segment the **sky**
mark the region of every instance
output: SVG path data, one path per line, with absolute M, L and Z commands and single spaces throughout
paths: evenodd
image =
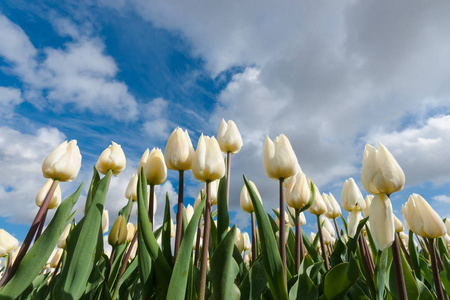
M 204 1 L 96 0 L 40 1 L 4 0 L 0 5 L 0 226 L 22 241 L 38 209 L 33 199 L 46 181 L 42 175 L 41 166 L 47 155 L 64 140 L 77 140 L 83 157 L 81 170 L 75 182 L 61 184 L 63 198 L 74 192 L 84 179 L 89 184 L 98 157 L 113 141 L 121 145 L 127 158 L 127 168 L 112 180 L 106 204 L 111 221 L 126 203 L 124 193 L 129 180 L 136 171 L 142 154 L 148 148 L 158 147 L 164 151 L 170 133 L 177 127 L 187 129 L 195 149 L 200 135 L 216 136 L 222 119 L 235 121 L 243 138 L 243 148 L 231 158 L 230 223 L 249 230 L 250 216 L 240 209 L 239 196 L 243 183 L 242 174 L 256 183 L 267 212 L 278 206 L 278 183 L 266 176 L 263 165 L 264 140 L 267 134 L 272 140 L 282 132 L 289 138 L 303 172 L 315 182 L 321 192 L 331 192 L 339 202 L 343 183 L 352 176 L 366 196 L 360 181 L 362 157 L 365 145 L 383 143 L 395 157 L 406 175 L 405 188 L 391 197 L 395 214 L 404 222 L 400 207 L 413 192 L 422 195 L 443 218 L 450 216 L 450 39 L 449 2 L 394 1 Z M 172 216 L 175 220 L 178 183 L 178 173 L 169 169 L 167 181 L 156 188 L 158 203 L 156 223 L 162 222 L 165 193 L 169 193 Z M 192 204 L 202 185 L 187 171 L 185 181 L 185 204 Z M 308 216 L 304 231 L 316 231 L 315 217 Z M 87 184 L 76 206 L 79 221 L 86 194 Z

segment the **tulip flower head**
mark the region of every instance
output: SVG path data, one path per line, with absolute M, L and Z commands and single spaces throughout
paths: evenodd
M 220 148 L 222 152 L 226 153 L 230 152 L 232 154 L 238 153 L 240 150 L 243 144 L 242 138 L 235 123 L 231 120 L 226 122 L 222 119 L 217 138 Z
M 333 226 L 328 218 L 322 215 L 320 217 L 320 221 L 323 225 L 323 228 L 325 228 L 333 238 L 335 235 L 335 231 Z
M 196 151 L 193 159 L 192 166 L 192 171 L 194 178 L 200 181 L 205 182 L 211 182 L 215 180 L 219 179 L 223 177 L 225 173 L 225 166 L 221 151 L 218 143 L 215 137 L 209 137 L 202 134 L 199 139 Z
M 433 209 L 424 198 L 417 194 L 411 194 L 408 200 L 402 207 L 402 211 L 408 228 L 416 234 L 426 238 L 436 238 L 444 236 L 447 232 L 446 227 L 444 223 L 438 214 Z
M 58 239 L 57 243 L 57 247 L 62 249 L 65 248 L 66 242 L 66 240 L 70 232 L 70 231 L 72 224 L 68 224 L 65 229 L 63 233 L 59 239 Z
M 370 221 L 372 236 L 376 246 L 382 251 L 387 248 L 391 246 L 394 241 L 395 235 L 395 228 L 394 217 L 391 202 L 389 198 L 386 194 L 377 194 L 372 200 L 370 207 Z
M 349 212 L 347 225 L 348 231 L 348 236 L 352 238 L 354 238 L 360 221 L 362 220 L 361 212 L 356 210 Z
M 160 185 L 166 180 L 167 176 L 167 169 L 162 151 L 158 148 L 153 148 L 149 155 L 144 169 L 148 185 Z
M 189 204 L 185 209 L 186 216 L 188 223 L 189 223 L 194 213 L 194 209 L 193 209 L 192 205 Z
M 102 233 L 106 233 L 108 231 L 109 227 L 109 215 L 108 210 L 103 210 L 102 217 Z
M 327 218 L 334 219 L 340 216 L 341 214 L 341 208 L 338 203 L 334 196 L 331 193 L 327 194 L 323 193 L 322 196 L 327 208 L 327 212 L 325 214 Z
M 250 197 L 249 193 L 245 184 L 244 184 L 241 190 L 240 198 L 240 202 L 241 208 L 244 211 L 248 213 L 252 213 L 254 211 L 254 207 Z M 249 181 L 249 183 L 252 187 L 252 188 L 255 192 L 260 202 L 262 203 L 261 197 L 257 189 L 255 184 L 251 181 Z
M 131 197 L 133 202 L 136 202 L 137 200 L 137 192 L 138 176 L 135 174 L 133 174 L 127 186 L 125 194 L 125 198 L 128 199 Z
M 293 208 L 297 209 L 301 209 L 308 204 L 311 195 L 310 186 L 306 177 L 307 176 L 303 173 L 300 172 L 295 175 L 290 177 L 283 182 L 286 188 L 286 193 L 285 197 L 287 205 Z
M 19 244 L 18 240 L 6 231 L 2 229 L 0 229 L 0 257 L 3 257 L 7 255 L 17 248 Z
M 49 178 L 63 182 L 70 182 L 74 180 L 77 176 L 81 167 L 81 155 L 76 140 L 72 140 L 69 142 L 66 141 L 62 143 L 53 151 L 50 154 L 44 161 L 42 167 L 43 175 L 45 178 Z
M 192 160 L 195 152 L 190 138 L 187 130 L 183 131 L 182 129 L 177 127 L 170 135 L 166 146 L 164 156 L 165 162 L 168 168 L 172 170 L 183 171 L 190 170 L 191 168 Z
M 126 240 L 129 242 L 131 242 L 134 236 L 135 232 L 135 228 L 133 224 L 129 222 L 127 224 L 127 236 Z
M 392 216 L 394 216 L 394 220 L 395 230 L 397 233 L 403 232 L 404 228 L 404 227 L 401 221 L 394 215 Z
M 56 268 L 58 265 L 60 260 L 63 253 L 63 249 L 55 249 L 52 254 L 49 264 L 50 268 Z
M 360 190 L 353 179 L 354 178 L 348 178 L 350 179 L 346 180 L 343 186 L 341 197 L 341 203 L 343 208 L 348 211 L 360 211 L 365 208 L 365 203 L 364 199 Z
M 51 187 L 53 180 L 49 179 L 39 192 L 36 197 L 35 201 L 38 207 L 41 207 L 42 204 Z M 58 184 L 55 190 L 48 206 L 48 209 L 53 209 L 58 207 L 61 202 L 61 191 L 59 183 Z
M 369 217 L 370 213 L 370 208 L 369 210 L 373 197 L 374 199 L 374 195 L 367 195 L 365 198 L 365 202 L 366 206 L 363 210 L 362 208 L 362 212 L 364 215 L 364 217 Z
M 377 194 L 385 194 L 389 195 L 402 189 L 405 183 L 405 176 L 401 168 L 395 159 L 386 147 L 381 143 L 379 143 L 379 150 L 376 149 L 370 145 L 366 145 L 364 151 L 362 165 L 361 182 L 368 193 L 376 195 Z
M 308 209 L 308 211 L 312 214 L 317 215 L 315 216 L 321 215 L 326 213 L 327 211 L 326 205 L 321 195 L 319 190 L 315 184 L 313 184 L 314 186 L 315 194 L 315 198 L 313 204 Z
M 141 169 L 144 168 L 145 168 L 145 166 L 149 157 L 150 152 L 148 148 L 144 151 L 144 152 L 142 156 L 141 157 L 140 162 L 138 167 L 138 171 L 137 174 L 140 175 Z
M 126 166 L 126 158 L 121 146 L 114 142 L 102 152 L 97 162 L 96 167 L 99 172 L 105 175 L 110 169 L 114 176 L 119 176 L 120 172 L 124 170 Z
M 119 215 L 117 219 L 115 221 L 112 227 L 108 236 L 108 242 L 112 247 L 116 247 L 120 245 L 126 241 L 128 233 L 127 222 L 125 218 L 123 216 Z
M 282 179 L 286 179 L 296 174 L 298 162 L 297 158 L 287 137 L 283 134 L 282 134 L 275 138 L 274 143 L 267 135 L 266 137 L 264 149 L 264 166 L 267 177 L 277 180 Z
M 235 240 L 235 244 L 240 254 L 242 251 L 244 251 L 244 239 L 239 228 L 236 228 Z
M 249 235 L 247 232 L 243 232 L 245 233 L 242 233 L 242 235 L 244 242 L 244 251 L 246 250 L 250 250 L 251 248 L 251 243 Z

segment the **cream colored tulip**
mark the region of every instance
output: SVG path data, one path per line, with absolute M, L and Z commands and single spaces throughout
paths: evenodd
M 129 200 L 130 196 L 133 202 L 137 202 L 137 189 L 138 179 L 138 175 L 134 174 L 133 174 L 127 186 L 125 194 L 125 198 Z
M 246 250 L 250 250 L 251 248 L 251 244 L 249 234 L 247 232 L 243 232 L 245 233 L 242 233 L 242 235 L 244 242 L 244 251 Z
M 63 249 L 64 249 L 66 244 L 66 240 L 70 232 L 70 231 L 72 224 L 68 224 L 65 229 L 60 238 L 58 239 L 57 243 L 57 247 Z
M 360 190 L 356 184 L 353 178 L 348 178 L 350 179 L 346 180 L 343 186 L 341 197 L 341 204 L 343 208 L 347 211 L 360 211 L 365 208 L 365 203 L 364 199 Z
M 264 166 L 267 177 L 277 180 L 282 179 L 286 179 L 296 174 L 297 170 L 298 163 L 297 158 L 287 137 L 283 134 L 282 134 L 275 138 L 274 143 L 267 135 L 265 140 L 264 153 L 263 157 L 264 159 Z
M 193 159 L 192 166 L 192 171 L 194 178 L 200 181 L 205 182 L 211 182 L 215 180 L 221 179 L 225 174 L 225 166 L 221 151 L 218 143 L 215 137 L 209 137 L 202 134 L 199 139 L 196 151 Z
M 99 172 L 105 175 L 110 169 L 114 176 L 118 176 L 126 167 L 126 158 L 121 146 L 114 142 L 102 152 L 97 162 L 96 167 Z
M 284 181 L 285 189 L 286 187 L 286 192 L 285 196 L 286 204 L 291 207 L 297 209 L 301 209 L 308 204 L 311 194 L 310 190 L 310 186 L 306 177 L 305 174 L 300 172 L 295 175 L 290 177 Z
M 371 231 L 373 239 L 377 248 L 382 251 L 386 249 L 391 246 L 394 241 L 395 235 L 395 228 L 394 217 L 391 202 L 388 196 L 384 194 L 377 194 L 372 200 L 370 207 L 370 215 Z
M 142 156 L 141 157 L 140 162 L 138 167 L 138 171 L 137 174 L 140 175 L 142 167 L 143 168 L 145 168 L 145 166 L 148 160 L 150 152 L 151 151 L 147 148 L 144 152 Z
M 426 238 L 436 238 L 444 236 L 447 232 L 446 227 L 444 223 L 440 217 L 427 202 L 424 198 L 417 194 L 411 194 L 407 202 L 402 206 L 402 211 L 406 222 L 408 227 L 416 234 Z
M 103 234 L 107 232 L 109 228 L 109 217 L 108 210 L 103 210 L 102 217 L 102 232 Z
M 362 213 L 364 214 L 364 217 L 369 217 L 370 213 L 370 207 L 372 200 L 374 197 L 374 195 L 367 195 L 365 198 L 365 205 L 366 205 L 364 209 L 362 209 Z
M 130 222 L 128 222 L 127 225 L 127 235 L 126 240 L 129 242 L 131 242 L 133 238 L 135 233 L 135 229 L 134 225 Z
M 53 151 L 50 154 L 44 161 L 42 167 L 43 175 L 45 178 L 49 178 L 63 182 L 70 182 L 74 180 L 77 176 L 81 167 L 81 161 L 82 157 L 78 148 L 76 139 L 69 142 L 66 141 L 62 143 Z
M 186 214 L 186 216 L 188 223 L 189 223 L 192 218 L 192 217 L 194 213 L 194 209 L 193 209 L 192 205 L 189 204 L 184 210 Z
M 370 145 L 366 145 L 364 151 L 362 165 L 361 182 L 368 193 L 376 195 L 377 194 L 385 194 L 389 195 L 402 189 L 405 183 L 405 176 L 402 169 L 387 148 L 381 143 L 379 143 L 378 150 Z
M 404 228 L 403 224 L 402 223 L 395 215 L 394 213 L 394 219 L 395 231 L 398 233 L 403 232 Z
M 349 212 L 347 225 L 348 235 L 349 237 L 354 238 L 356 234 L 357 228 L 359 224 L 359 223 L 362 219 L 362 217 L 360 211 L 355 210 Z
M 54 251 L 54 252 L 49 263 L 49 264 L 51 268 L 55 268 L 57 267 L 63 253 L 63 249 L 54 249 L 57 251 Z
M 127 239 L 128 233 L 127 222 L 125 218 L 123 216 L 119 215 L 115 221 L 109 233 L 108 238 L 108 242 L 112 247 L 116 247 L 124 243 Z
M 242 138 L 236 125 L 232 120 L 226 122 L 222 119 L 217 138 L 220 148 L 222 152 L 226 153 L 230 152 L 232 154 L 238 153 L 240 150 L 243 144 Z
M 334 239 L 330 232 L 325 228 L 322 228 L 322 233 L 325 245 L 329 245 L 334 243 Z
M 327 194 L 323 193 L 322 196 L 327 208 L 327 212 L 325 214 L 327 218 L 334 219 L 340 216 L 341 214 L 341 208 L 338 203 L 334 196 L 331 193 Z
M 39 192 L 36 197 L 35 201 L 38 207 L 42 207 L 41 206 L 50 189 L 53 182 L 53 180 L 49 179 Z M 58 183 L 56 188 L 49 203 L 48 208 L 49 209 L 53 209 L 58 207 L 61 202 L 61 191 L 59 183 Z
M 321 195 L 319 190 L 315 184 L 314 183 L 315 197 L 314 202 L 310 208 L 308 208 L 308 212 L 317 216 L 320 215 L 325 214 L 327 211 L 326 205 Z
M 447 218 L 446 218 L 444 223 L 446 227 L 447 233 L 450 233 L 450 220 Z
M 248 213 L 252 213 L 254 211 L 254 207 L 247 189 L 246 185 L 244 184 L 241 190 L 240 197 L 240 205 L 242 210 Z M 260 202 L 262 203 L 262 200 L 258 190 L 255 184 L 251 181 L 249 181 L 249 183 L 256 194 Z
M 166 180 L 167 176 L 167 169 L 162 151 L 158 148 L 153 148 L 149 155 L 144 169 L 148 185 L 160 185 Z
M 170 135 L 165 149 L 164 158 L 167 168 L 173 170 L 182 171 L 191 170 L 192 160 L 195 152 L 190 138 L 187 130 L 183 131 L 181 128 L 177 127 Z
M 239 228 L 236 228 L 235 239 L 235 244 L 240 254 L 242 251 L 244 251 L 244 239 Z
M 0 229 L 0 257 L 3 257 L 7 255 L 17 248 L 19 244 L 18 240 L 6 231 L 2 229 Z
M 323 228 L 327 229 L 327 230 L 332 237 L 336 236 L 335 235 L 335 231 L 333 226 L 329 219 L 326 216 L 322 215 L 320 217 L 320 221 L 322 225 L 323 223 Z
M 174 223 L 172 219 L 170 219 L 170 238 L 173 238 L 175 235 L 175 228 Z

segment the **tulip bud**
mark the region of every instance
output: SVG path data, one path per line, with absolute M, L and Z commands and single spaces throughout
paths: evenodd
M 215 180 L 211 182 L 210 183 L 210 190 L 211 194 L 210 197 L 211 205 L 215 205 L 217 204 L 218 192 L 218 191 L 220 180 Z M 206 195 L 206 183 L 205 186 L 204 192 Z
M 187 130 L 183 131 L 182 129 L 177 127 L 171 134 L 168 140 L 165 150 L 164 156 L 165 162 L 168 168 L 172 170 L 185 171 L 191 169 L 192 160 L 195 152 L 190 138 Z
M 322 215 L 320 217 L 320 221 L 323 225 L 323 228 L 325 228 L 333 238 L 335 235 L 335 231 L 333 226 L 328 218 Z
M 49 178 L 63 182 L 70 182 L 74 180 L 77 176 L 81 167 L 81 155 L 76 140 L 71 140 L 69 143 L 66 141 L 60 144 L 44 161 L 42 167 L 43 175 L 45 178 Z
M 120 145 L 119 145 L 112 141 L 112 144 L 102 152 L 97 162 L 96 167 L 99 172 L 105 175 L 110 169 L 114 176 L 119 176 L 120 172 L 124 170 L 126 166 L 126 158 L 124 153 Z
M 63 253 L 63 249 L 55 249 L 52 254 L 50 262 L 49 261 L 50 268 L 55 268 L 57 267 Z
M 170 238 L 173 238 L 175 235 L 175 228 L 174 223 L 172 219 L 170 219 Z
M 137 200 L 137 192 L 138 176 L 135 174 L 133 174 L 127 186 L 125 194 L 125 198 L 128 199 L 131 197 L 133 202 L 136 202 Z
M 365 205 L 366 205 L 364 209 L 362 209 L 362 211 L 364 215 L 364 217 L 369 217 L 370 211 L 369 209 L 371 204 L 372 200 L 374 197 L 373 195 L 367 195 L 365 198 Z
M 306 220 L 305 216 L 303 212 L 302 211 L 299 215 L 300 222 L 300 226 L 302 226 L 306 224 Z
M 235 243 L 236 246 L 240 254 L 244 249 L 244 239 L 239 228 L 236 228 Z
M 148 157 L 147 162 L 144 169 L 148 185 L 160 185 L 166 180 L 167 176 L 167 169 L 161 149 L 157 148 L 153 148 Z
M 353 179 L 354 178 L 348 178 L 350 179 L 346 180 L 343 186 L 341 197 L 341 203 L 343 208 L 348 211 L 360 211 L 365 208 L 365 202 L 361 192 Z
M 412 194 L 409 198 L 407 202 L 402 206 L 402 211 L 406 222 L 408 227 L 416 234 L 426 238 L 436 238 L 444 236 L 447 232 L 446 227 L 444 223 L 440 217 L 432 208 L 427 202 L 424 198 L 417 194 Z
M 232 154 L 239 152 L 243 144 L 242 138 L 235 123 L 231 120 L 226 122 L 222 119 L 217 138 L 220 148 L 222 152 L 226 153 L 230 152 Z
M 386 147 L 380 142 L 378 151 L 370 145 L 366 145 L 364 151 L 362 165 L 361 182 L 368 193 L 374 194 L 381 194 L 381 193 L 389 195 L 402 189 L 405 183 L 405 176 L 401 168 L 395 159 Z
M 135 257 L 136 256 L 138 243 L 134 243 L 130 253 L 129 259 L 130 263 Z
M 245 233 L 242 233 L 242 235 L 244 243 L 244 251 L 246 250 L 250 250 L 251 248 L 251 244 L 250 240 L 249 235 L 247 232 L 243 232 Z
M 215 180 L 219 179 L 223 177 L 225 173 L 225 166 L 223 158 L 217 140 L 213 137 L 204 136 L 202 134 L 198 142 L 197 149 L 194 156 L 192 164 L 192 171 L 194 178 L 203 182 L 211 182 Z
M 327 218 L 334 219 L 340 216 L 341 214 L 341 209 L 337 201 L 333 195 L 331 193 L 327 194 L 323 193 L 322 196 L 327 208 L 327 212 L 325 214 Z
M 283 182 L 286 188 L 286 193 L 285 198 L 287 205 L 293 208 L 298 209 L 302 209 L 306 205 L 307 205 L 310 199 L 311 192 L 310 191 L 310 186 L 304 173 L 298 173 L 295 175 L 290 177 Z
M 282 179 L 286 179 L 296 174 L 298 162 L 297 158 L 287 137 L 283 134 L 282 134 L 275 138 L 274 143 L 267 135 L 266 137 L 264 149 L 264 166 L 267 177 L 277 180 Z
M 194 209 L 193 209 L 192 205 L 189 204 L 184 210 L 186 214 L 186 216 L 188 223 L 189 223 L 194 213 Z
M 360 211 L 355 210 L 349 212 L 347 225 L 348 229 L 348 236 L 352 238 L 354 238 L 357 230 L 358 225 L 362 218 Z
M 36 197 L 35 201 L 38 207 L 42 207 L 41 206 L 50 189 L 53 182 L 53 180 L 49 179 L 39 192 Z M 58 182 L 58 184 L 55 190 L 48 206 L 48 210 L 49 209 L 57 208 L 61 202 L 61 191 L 60 187 Z
M 112 227 L 108 236 L 108 242 L 112 247 L 116 247 L 120 245 L 126 241 L 128 233 L 127 224 L 126 220 L 123 216 L 119 215 L 117 219 L 115 221 Z
M 126 240 L 129 242 L 131 242 L 134 236 L 135 232 L 135 228 L 133 224 L 129 222 L 127 224 L 127 235 Z
M 334 243 L 334 239 L 330 232 L 325 228 L 322 228 L 322 233 L 324 241 L 325 244 L 330 245 L 328 244 L 332 244 Z
M 447 233 L 444 237 L 445 242 L 448 250 L 449 247 L 450 249 L 450 237 Z
M 314 201 L 312 205 L 308 210 L 311 214 L 317 215 L 321 215 L 326 213 L 327 211 L 327 209 L 323 199 L 320 193 L 320 192 L 315 184 L 313 184 L 315 192 L 315 197 Z
M 0 257 L 3 257 L 7 255 L 17 248 L 19 244 L 18 240 L 3 229 L 0 229 Z
M 316 234 L 313 232 L 311 232 L 310 235 L 310 239 L 311 243 L 314 243 L 315 237 L 316 239 Z
M 244 211 L 248 213 L 252 213 L 254 211 L 254 207 L 247 189 L 246 185 L 244 184 L 241 190 L 240 198 L 240 202 L 241 208 Z M 256 194 L 260 202 L 262 203 L 261 197 L 257 189 L 255 184 L 251 181 L 249 181 L 249 183 Z
M 103 234 L 107 232 L 109 228 L 109 217 L 108 210 L 103 210 L 102 217 L 102 232 Z
M 149 149 L 147 148 L 143 154 L 140 161 L 138 168 L 138 173 L 136 174 L 140 175 L 141 169 L 144 168 L 145 168 L 145 166 L 149 157 Z
M 249 268 L 251 259 L 249 256 L 250 255 L 245 254 L 243 260 L 244 263 L 247 268 Z M 251 253 L 251 251 L 248 252 Z
M 444 223 L 446 227 L 447 233 L 450 233 L 450 220 L 447 218 L 446 218 Z
M 404 228 L 402 222 L 394 215 L 393 214 L 394 219 L 395 231 L 398 233 L 403 232 Z
M 67 237 L 70 232 L 71 226 L 73 224 L 68 224 L 65 229 L 63 233 L 59 239 L 58 239 L 57 243 L 57 247 L 63 249 L 65 248 L 66 242 Z
M 382 251 L 386 249 L 391 246 L 394 241 L 395 235 L 395 227 L 393 214 L 391 202 L 388 196 L 384 194 L 377 194 L 372 200 L 370 207 L 370 219 L 372 231 L 372 236 L 376 246 Z

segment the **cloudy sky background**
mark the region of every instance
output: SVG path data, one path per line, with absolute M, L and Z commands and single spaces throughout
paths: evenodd
M 442 217 L 450 216 L 450 46 L 449 2 L 397 1 L 346 1 L 319 3 L 312 1 L 180 1 L 108 0 L 56 1 L 37 1 L 5 0 L 0 6 L 0 226 L 22 240 L 37 210 L 34 197 L 46 181 L 42 176 L 41 165 L 46 156 L 62 141 L 76 139 L 83 155 L 82 168 L 76 182 L 60 184 L 64 197 L 72 193 L 83 180 L 90 181 L 93 166 L 101 152 L 114 141 L 121 145 L 127 157 L 127 169 L 112 181 L 106 205 L 112 221 L 125 203 L 125 188 L 146 148 L 165 148 L 168 136 L 176 126 L 188 129 L 195 148 L 200 134 L 216 135 L 222 118 L 235 120 L 245 143 L 240 153 L 232 156 L 231 222 L 245 229 L 249 224 L 249 216 L 240 210 L 239 197 L 243 174 L 255 182 L 262 196 L 266 210 L 277 206 L 277 182 L 266 177 L 262 161 L 265 135 L 273 139 L 282 132 L 289 138 L 303 170 L 317 185 L 321 192 L 332 192 L 339 201 L 344 180 L 353 176 L 366 196 L 359 179 L 364 145 L 382 142 L 394 155 L 406 174 L 406 188 L 392 196 L 394 211 L 402 221 L 401 206 L 412 192 L 422 194 Z M 169 171 L 168 180 L 157 190 L 158 210 L 162 212 L 166 190 L 175 209 L 178 185 L 176 172 Z M 188 173 L 186 180 L 186 203 L 192 203 L 202 185 Z M 315 219 L 308 216 L 307 232 L 316 229 Z M 76 207 L 82 209 L 85 191 Z M 162 214 L 157 213 L 156 222 L 162 221 Z

